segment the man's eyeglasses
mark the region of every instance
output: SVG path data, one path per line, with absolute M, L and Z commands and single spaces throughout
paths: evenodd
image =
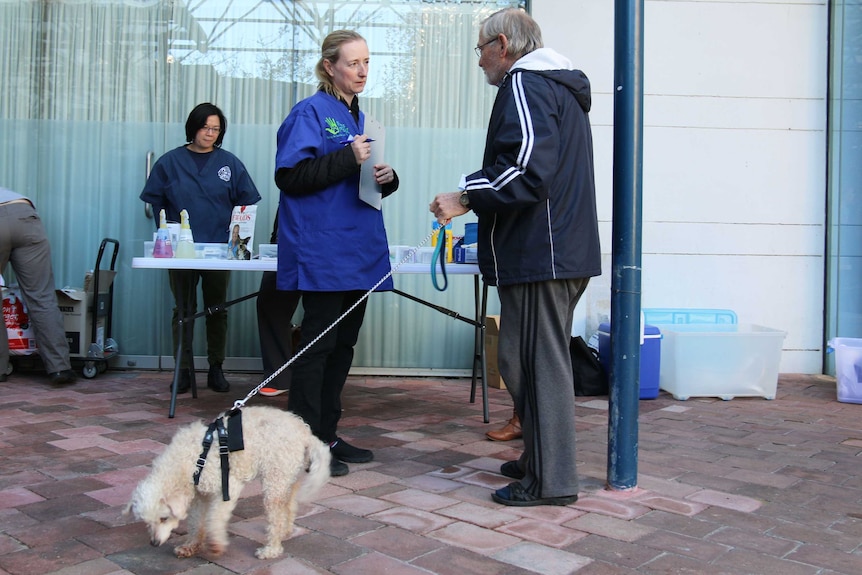
M 499 36 L 482 44 L 474 47 L 474 50 L 477 56 L 481 58 L 483 48 L 498 40 L 499 40 Z
M 204 126 L 200 130 L 205 132 L 208 134 L 218 134 L 222 131 L 220 127 L 208 127 Z

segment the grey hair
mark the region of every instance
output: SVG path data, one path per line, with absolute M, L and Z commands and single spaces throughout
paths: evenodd
M 359 33 L 351 30 L 336 30 L 327 35 L 322 44 L 321 51 L 321 57 L 315 67 L 315 73 L 319 81 L 318 89 L 338 98 L 339 96 L 331 77 L 327 73 L 323 62 L 327 60 L 334 64 L 340 59 L 340 49 L 342 45 L 348 42 L 358 40 L 366 41 Z
M 507 37 L 508 43 L 507 51 L 508 55 L 517 59 L 535 50 L 543 47 L 542 33 L 538 23 L 526 12 L 519 8 L 508 8 L 496 12 L 484 20 L 480 26 L 480 37 L 487 41 L 491 40 L 502 34 Z

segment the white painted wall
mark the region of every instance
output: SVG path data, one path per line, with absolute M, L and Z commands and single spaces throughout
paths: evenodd
M 826 168 L 826 115 L 828 8 L 826 0 L 645 0 L 644 46 L 643 307 L 727 308 L 737 312 L 740 323 L 754 323 L 786 331 L 780 371 L 787 373 L 821 373 L 824 299 Z M 532 13 L 543 28 L 545 45 L 564 53 L 591 78 L 593 93 L 592 118 L 605 274 L 593 281 L 579 308 L 575 331 L 589 336 L 610 314 L 614 36 L 614 3 L 609 0 L 532 0 Z

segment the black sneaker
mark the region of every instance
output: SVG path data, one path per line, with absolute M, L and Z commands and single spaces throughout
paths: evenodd
M 344 463 L 332 457 L 330 464 L 330 475 L 333 477 L 344 476 L 349 473 L 349 467 Z
M 369 450 L 355 447 L 349 444 L 341 438 L 338 438 L 330 444 L 330 451 L 333 457 L 333 461 L 338 460 L 350 463 L 363 463 L 373 461 L 373 452 Z
M 211 390 L 222 393 L 229 392 L 230 390 L 230 386 L 226 379 L 225 379 L 221 364 L 212 364 L 209 368 L 207 381 L 207 385 Z
M 71 383 L 75 382 L 76 378 L 75 372 L 70 369 L 52 373 L 49 374 L 50 383 L 54 385 L 62 385 Z
M 502 505 L 523 507 L 547 505 L 560 506 L 565 506 L 574 503 L 578 500 L 578 495 L 562 496 L 542 498 L 537 497 L 527 492 L 519 482 L 513 482 L 506 487 L 496 490 L 492 495 L 492 500 Z

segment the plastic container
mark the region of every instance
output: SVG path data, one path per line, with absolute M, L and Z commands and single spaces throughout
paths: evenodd
M 277 244 L 259 244 L 258 247 L 258 251 L 259 259 L 264 260 L 273 260 L 277 259 Z
M 648 308 L 641 310 L 643 311 L 646 323 L 654 325 L 671 324 L 738 324 L 737 316 L 734 311 L 726 309 L 673 308 Z
M 640 357 L 640 372 L 639 399 L 654 399 L 658 396 L 660 387 L 661 347 L 662 332 L 658 327 L 645 324 L 643 330 Z M 606 371 L 610 373 L 611 362 L 610 341 L 610 323 L 603 323 L 599 325 L 598 338 L 599 359 Z
M 672 394 L 675 399 L 684 400 L 690 397 L 717 397 L 727 400 L 737 397 L 756 396 L 775 399 L 782 346 L 787 332 L 753 324 L 668 324 L 660 326 L 664 340 L 662 348 L 660 388 Z
M 837 398 L 839 402 L 852 403 L 862 403 L 862 339 L 837 337 L 828 342 L 828 347 L 835 352 L 836 379 L 837 389 Z
M 464 242 L 463 240 L 464 245 L 471 245 L 477 243 L 478 239 L 478 223 L 473 222 L 471 223 L 465 223 Z

